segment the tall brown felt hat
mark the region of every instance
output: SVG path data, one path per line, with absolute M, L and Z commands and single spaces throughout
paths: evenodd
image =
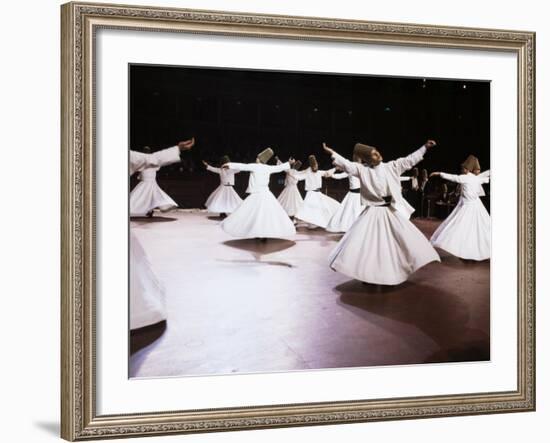
M 230 163 L 231 161 L 229 157 L 230 156 L 225 155 L 220 158 L 220 164 L 223 165 L 227 163 Z
M 317 171 L 318 169 L 318 163 L 316 158 L 314 155 L 310 155 L 308 158 L 309 166 L 310 166 L 312 170 Z
M 473 155 L 469 155 L 466 159 L 461 165 L 462 167 L 470 172 L 472 172 L 474 169 L 479 168 L 479 163 L 478 159 L 474 156 Z
M 360 143 L 356 143 L 354 147 L 353 155 L 355 159 L 359 159 L 362 161 L 366 161 L 369 159 L 372 152 L 373 151 L 377 149 L 375 147 Z
M 273 150 L 271 148 L 267 148 L 261 152 L 257 155 L 258 160 L 262 163 L 264 164 L 268 162 L 273 156 L 274 154 Z

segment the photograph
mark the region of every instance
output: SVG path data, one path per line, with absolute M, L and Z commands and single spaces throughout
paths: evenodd
M 128 370 L 130 378 L 183 377 L 491 361 L 491 82 L 474 78 L 440 78 L 289 71 L 130 63 L 128 67 L 128 209 L 129 329 Z
M 146 5 L 105 5 L 75 2 L 61 6 L 61 282 L 61 436 L 67 440 L 183 434 L 520 412 L 535 410 L 535 32 L 483 21 L 462 27 L 443 21 L 378 20 L 367 17 L 314 16 Z

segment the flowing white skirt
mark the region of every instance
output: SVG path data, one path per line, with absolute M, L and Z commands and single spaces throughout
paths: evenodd
M 218 213 L 224 213 L 228 214 L 234 212 L 240 205 L 243 201 L 232 186 L 219 185 L 209 196 L 205 204 L 206 207 L 209 212 Z
M 303 221 L 319 227 L 326 228 L 330 220 L 339 208 L 339 202 L 327 196 L 319 191 L 307 191 L 303 204 L 296 214 L 295 217 Z
M 357 220 L 336 246 L 329 258 L 330 268 L 355 279 L 373 284 L 390 285 L 396 285 L 406 281 L 409 276 L 423 266 L 433 261 L 440 261 L 439 256 L 426 237 L 405 217 L 398 212 L 388 207 L 368 207 Z
M 129 241 L 130 251 L 129 265 L 130 281 L 130 329 L 135 329 L 154 324 L 166 319 L 165 298 L 165 292 L 164 288 L 155 275 L 145 251 L 136 235 L 130 230 L 130 237 Z
M 223 220 L 221 224 L 222 229 L 227 233 L 233 236 L 243 238 L 278 238 L 291 236 L 296 233 L 294 225 L 275 197 L 269 190 L 251 193 L 243 202 L 236 211 Z
M 430 240 L 433 245 L 450 253 L 460 258 L 480 261 L 489 259 L 491 255 L 491 223 L 490 216 L 479 198 L 472 201 L 460 200 L 456 207 L 449 216 L 445 219 L 434 233 Z
M 348 192 L 338 209 L 328 223 L 326 230 L 330 232 L 347 232 L 360 215 L 365 208 L 361 203 L 361 198 L 360 193 Z
M 289 216 L 294 216 L 303 205 L 304 201 L 296 185 L 290 185 L 285 187 L 277 199 L 283 208 Z
M 160 188 L 156 181 L 140 181 L 130 194 L 130 216 L 143 216 L 152 210 L 157 208 L 163 211 L 165 211 L 178 206 L 174 200 Z

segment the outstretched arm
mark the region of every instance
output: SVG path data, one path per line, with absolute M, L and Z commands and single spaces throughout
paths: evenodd
M 180 160 L 180 153 L 189 150 L 191 150 L 195 143 L 195 139 L 193 137 L 192 139 L 179 142 L 176 146 L 163 150 L 158 151 L 152 154 L 151 154 L 158 162 L 158 166 L 160 167 L 174 163 L 179 162 Z
M 158 151 L 154 153 L 148 154 L 130 150 L 130 162 L 129 173 L 131 175 L 146 168 L 155 167 L 160 167 L 179 162 L 180 160 L 180 152 L 188 150 L 194 146 L 195 142 L 194 138 L 188 140 L 179 142 L 176 146 Z
M 281 164 L 280 159 L 277 165 L 269 165 L 270 171 L 268 172 L 272 173 L 276 173 L 289 170 L 291 167 L 291 160 L 293 165 L 294 161 L 293 158 L 288 160 L 290 161 Z
M 478 177 L 483 178 L 490 177 L 490 170 L 491 169 L 487 170 L 478 174 Z
M 322 172 L 323 176 L 323 177 L 327 178 L 332 177 L 336 170 L 336 168 L 332 168 L 329 170 L 323 170 L 319 171 Z
M 330 175 L 330 178 L 338 180 L 342 179 L 350 177 L 348 176 L 350 175 L 346 172 L 335 172 Z
M 350 175 L 358 177 L 360 174 L 360 170 L 359 166 L 362 166 L 358 163 L 352 162 L 346 159 L 337 153 L 323 142 L 323 148 L 327 153 L 331 155 L 334 165 L 342 169 Z
M 242 163 L 238 163 L 230 162 L 223 165 L 222 164 L 222 168 L 237 171 L 253 171 L 257 169 L 257 164 L 253 163 L 248 164 Z
M 417 164 L 422 161 L 425 154 L 428 150 L 436 146 L 436 142 L 432 140 L 428 140 L 423 146 L 408 156 L 397 159 L 388 163 L 388 165 L 396 171 L 397 175 L 402 175 L 406 171 L 413 168 Z
M 159 167 L 158 159 L 154 157 L 150 154 L 146 154 L 141 152 L 131 150 L 129 160 L 129 175 L 133 175 L 134 173 L 150 167 Z M 177 160 L 179 160 L 179 150 L 178 152 Z
M 203 159 L 203 163 L 208 171 L 219 174 L 221 171 L 221 169 L 219 168 L 213 167 L 205 161 Z
M 439 176 L 444 179 L 455 183 L 464 183 L 463 176 L 460 175 L 450 174 L 442 172 L 432 172 L 429 177 L 438 176 Z

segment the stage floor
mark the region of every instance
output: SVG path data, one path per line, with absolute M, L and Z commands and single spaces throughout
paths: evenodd
M 393 288 L 363 284 L 331 270 L 326 259 L 341 235 L 299 227 L 296 237 L 262 243 L 255 240 L 236 240 L 223 232 L 218 218 L 204 212 L 180 210 L 148 219 L 132 220 L 131 227 L 141 240 L 157 274 L 166 287 L 168 317 L 165 330 L 159 338 L 146 346 L 145 334 L 132 337 L 134 348 L 142 348 L 130 355 L 130 377 L 152 377 L 286 371 L 293 370 L 489 360 L 490 356 L 489 336 L 490 324 L 490 262 L 465 262 L 440 250 L 441 263 L 431 263 L 414 274 L 407 282 Z M 435 230 L 440 221 L 422 219 L 413 221 L 428 237 Z

